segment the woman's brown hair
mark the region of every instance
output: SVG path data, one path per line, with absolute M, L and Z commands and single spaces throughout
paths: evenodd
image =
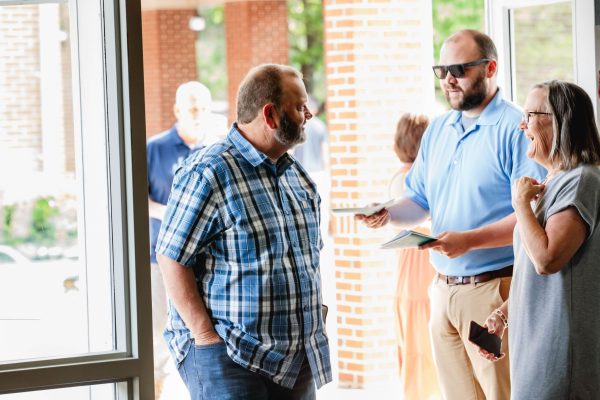
M 405 163 L 412 163 L 416 158 L 420 145 L 421 139 L 429 123 L 427 116 L 408 113 L 404 113 L 400 118 L 398 122 L 394 139 L 394 150 L 401 161 Z

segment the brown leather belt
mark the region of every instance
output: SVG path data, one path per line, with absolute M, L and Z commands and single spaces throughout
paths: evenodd
M 438 278 L 445 282 L 448 285 L 460 285 L 474 283 L 474 284 L 486 282 L 496 278 L 508 277 L 512 276 L 513 267 L 512 265 L 506 267 L 499 270 L 491 271 L 480 274 L 473 276 L 448 276 L 438 273 Z

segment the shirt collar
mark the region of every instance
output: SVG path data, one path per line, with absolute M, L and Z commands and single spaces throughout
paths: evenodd
M 254 167 L 264 163 L 266 167 L 278 176 L 281 176 L 294 162 L 293 158 L 286 153 L 279 158 L 276 164 L 272 161 L 263 153 L 258 150 L 239 132 L 237 123 L 234 123 L 228 134 L 228 139 L 241 155 L 244 158 Z
M 488 104 L 480 115 L 475 125 L 497 125 L 503 113 L 503 107 L 501 107 L 503 99 L 503 92 L 499 87 L 497 91 L 492 100 Z M 461 111 L 453 110 L 451 114 L 447 120 L 446 125 L 451 125 L 460 124 L 461 120 Z

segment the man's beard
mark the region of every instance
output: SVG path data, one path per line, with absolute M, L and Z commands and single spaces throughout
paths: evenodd
M 202 116 L 198 120 L 186 115 L 182 115 L 179 119 L 177 123 L 177 128 L 179 132 L 184 134 L 190 139 L 194 139 L 196 144 L 202 144 L 206 136 L 206 128 L 208 124 L 206 117 Z
M 297 124 L 291 120 L 286 112 L 282 112 L 279 128 L 275 131 L 275 139 L 282 145 L 290 147 L 304 142 L 306 138 L 303 125 Z
M 455 106 L 452 105 L 450 97 L 448 93 L 445 93 L 445 96 L 448 103 L 454 110 L 461 111 L 467 111 L 477 107 L 481 105 L 486 98 L 487 90 L 485 79 L 485 74 L 481 74 L 477 79 L 472 87 L 466 92 L 463 91 L 463 97 L 461 101 Z

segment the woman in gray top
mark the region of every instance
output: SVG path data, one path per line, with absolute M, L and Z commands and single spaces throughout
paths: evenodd
M 515 184 L 513 190 L 513 204 L 517 220 L 514 236 L 515 265 L 509 300 L 491 314 L 485 322 L 489 332 L 501 337 L 510 323 L 509 338 L 511 349 L 510 367 L 512 387 L 512 399 L 594 399 L 600 397 L 600 173 L 598 166 L 600 159 L 600 141 L 589 96 L 577 85 L 561 81 L 550 81 L 535 86 L 528 95 L 520 127 L 531 141 L 527 155 L 548 170 L 548 175 L 542 183 L 528 177 L 522 177 Z M 500 359 L 491 354 L 480 348 L 480 354 L 492 361 Z

